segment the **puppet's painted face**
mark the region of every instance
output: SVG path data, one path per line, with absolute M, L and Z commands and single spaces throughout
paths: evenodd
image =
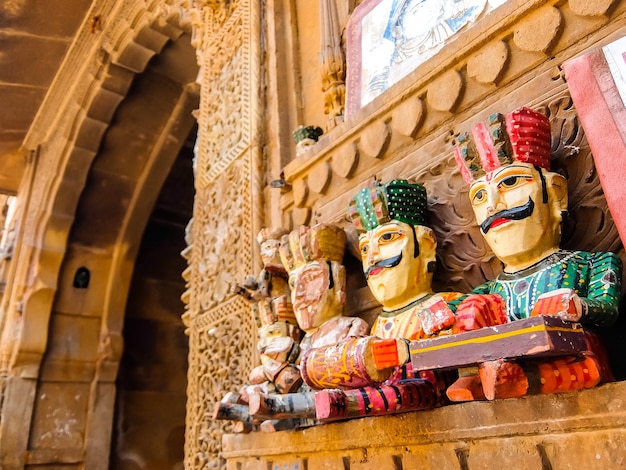
M 495 255 L 512 271 L 523 268 L 541 259 L 558 248 L 561 232 L 561 212 L 567 209 L 567 188 L 565 179 L 558 174 L 541 170 L 531 164 L 518 162 L 495 169 L 472 183 L 469 193 L 471 204 L 482 233 Z
M 318 328 L 326 321 L 342 314 L 345 301 L 345 268 L 337 262 L 323 260 L 310 262 L 291 272 L 290 277 L 291 296 L 294 311 L 300 328 L 308 333 Z
M 279 252 L 280 240 L 274 239 L 266 239 L 260 243 L 260 252 L 263 263 L 266 268 L 272 271 L 285 271 L 281 261 Z
M 375 298 L 387 309 L 395 309 L 403 306 L 422 294 L 430 291 L 431 277 L 428 273 L 427 266 L 428 261 L 434 260 L 434 239 L 429 229 L 419 226 L 413 226 L 393 219 L 361 235 L 359 246 L 365 275 L 369 286 Z M 428 239 L 428 243 L 423 243 Z
M 264 353 L 266 347 L 276 338 L 287 337 L 291 338 L 295 341 L 299 341 L 299 330 L 296 325 L 283 321 L 278 321 L 262 326 L 258 331 L 258 342 L 257 346 L 260 354 Z

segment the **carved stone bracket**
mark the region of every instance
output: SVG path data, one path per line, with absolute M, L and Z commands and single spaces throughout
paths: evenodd
M 343 117 L 346 88 L 345 84 L 346 68 L 344 55 L 341 46 L 341 35 L 338 18 L 336 1 L 332 0 L 321 0 L 320 5 L 321 43 L 320 57 L 322 64 L 322 90 L 324 94 L 324 112 L 329 115 L 328 128 L 333 128 Z

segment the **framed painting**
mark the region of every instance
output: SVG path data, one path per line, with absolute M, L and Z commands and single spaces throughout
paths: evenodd
M 346 112 L 348 116 L 367 104 L 440 50 L 450 38 L 471 24 L 487 12 L 506 2 L 506 0 L 367 0 L 356 8 L 347 26 L 347 83 Z

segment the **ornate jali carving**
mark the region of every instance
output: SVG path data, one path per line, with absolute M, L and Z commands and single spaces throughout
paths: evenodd
M 200 311 L 205 314 L 232 296 L 232 288 L 237 281 L 245 278 L 246 274 L 252 270 L 251 249 L 242 249 L 249 243 L 245 236 L 251 228 L 249 222 L 251 216 L 249 204 L 244 204 L 249 195 L 250 185 L 248 181 L 249 169 L 242 158 L 233 163 L 213 181 L 209 191 L 198 197 L 202 204 L 197 210 L 197 214 L 194 218 L 194 224 L 199 224 L 200 235 L 197 242 L 199 251 L 197 260 L 199 276 L 198 297 Z M 211 321 L 219 321 L 219 318 L 212 318 Z
M 578 119 L 577 114 L 570 96 L 567 94 L 537 108 L 550 118 L 552 130 L 552 169 L 567 176 L 569 191 L 569 215 L 564 219 L 562 247 L 568 249 L 585 249 L 591 251 L 609 251 L 618 252 L 623 248 L 607 205 L 586 137 Z
M 225 463 L 219 459 L 222 433 L 229 431 L 230 426 L 229 422 L 211 420 L 214 405 L 226 391 L 236 391 L 241 385 L 241 378 L 246 374 L 236 371 L 246 371 L 254 354 L 254 344 L 249 340 L 255 336 L 255 328 L 249 310 L 249 305 L 237 295 L 206 315 L 200 315 L 193 323 L 190 333 L 190 355 L 188 375 L 189 376 L 186 441 L 185 446 L 186 468 L 197 469 L 220 468 Z M 212 321 L 214 317 L 222 318 L 218 323 Z
M 189 247 L 183 252 L 190 265 L 185 272 L 188 288 L 183 297 L 188 303 L 184 319 L 190 339 L 185 467 L 191 469 L 222 468 L 225 464 L 219 457 L 222 435 L 228 428 L 228 423 L 212 421 L 211 417 L 214 404 L 228 391 L 238 389 L 256 356 L 254 341 L 255 331 L 248 304 L 232 292 L 232 285 L 254 271 L 253 242 L 261 217 L 258 161 L 257 130 L 259 121 L 258 108 L 260 26 L 258 2 L 218 2 L 197 0 L 192 3 L 202 16 L 198 55 L 201 68 L 202 90 L 198 116 L 199 134 L 196 151 L 196 192 L 193 221 L 189 228 Z

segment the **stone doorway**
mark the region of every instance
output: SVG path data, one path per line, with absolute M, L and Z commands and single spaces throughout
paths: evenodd
M 194 129 L 181 150 L 161 190 L 145 230 L 136 261 L 125 313 L 123 333 L 125 345 L 117 381 L 117 390 L 110 461 L 111 468 L 123 470 L 146 468 L 157 469 L 183 469 L 188 341 L 181 318 L 185 306 L 180 298 L 186 288 L 181 274 L 187 263 L 179 253 L 185 248 L 184 234 L 186 225 L 191 218 L 194 192 L 192 163 L 194 142 L 196 133 Z

